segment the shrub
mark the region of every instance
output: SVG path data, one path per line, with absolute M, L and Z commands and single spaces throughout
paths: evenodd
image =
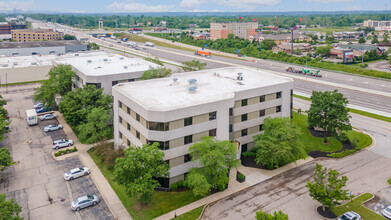
M 245 177 L 243 174 L 239 173 L 237 177 L 239 180 L 243 180 Z
M 77 150 L 77 148 L 75 147 L 71 149 L 71 152 L 76 152 Z
M 178 188 L 182 188 L 184 185 L 184 181 L 179 181 L 176 183 L 178 186 Z
M 172 191 L 176 191 L 178 188 L 178 184 L 177 183 L 173 183 L 172 185 L 171 183 L 171 189 Z
M 252 151 L 246 151 L 248 152 L 243 152 L 242 155 L 242 157 L 252 157 L 256 156 L 256 153 Z
M 114 169 L 115 164 L 115 160 L 119 157 L 125 156 L 124 155 L 124 150 L 122 148 L 114 149 L 114 147 L 113 146 L 112 150 L 109 150 L 103 160 L 105 162 L 109 169 Z

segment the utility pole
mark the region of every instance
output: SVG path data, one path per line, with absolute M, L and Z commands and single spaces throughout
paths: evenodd
M 7 77 L 7 73 L 5 73 L 6 79 L 6 94 L 8 94 L 8 88 Z
M 293 36 L 294 34 L 293 33 L 294 31 L 292 27 L 291 36 L 291 55 L 293 55 Z

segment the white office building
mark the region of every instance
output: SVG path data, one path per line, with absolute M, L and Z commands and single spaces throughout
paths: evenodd
M 144 72 L 148 70 L 152 67 L 156 69 L 159 65 L 149 62 L 139 58 L 130 58 L 115 54 L 111 54 L 103 52 L 95 52 L 91 53 L 86 53 L 78 56 L 55 59 L 55 65 L 62 64 L 66 64 L 71 65 L 77 76 L 73 80 L 73 88 L 82 88 L 85 84 L 90 85 L 94 85 L 99 88 L 103 88 L 103 91 L 108 94 L 111 94 L 112 88 L 115 84 L 126 82 L 131 82 L 140 79 Z
M 276 75 L 266 72 L 240 68 L 232 67 L 174 74 L 172 77 L 128 83 L 121 83 L 113 87 L 114 107 L 114 141 L 117 146 L 141 146 L 148 143 L 158 142 L 161 150 L 165 152 L 164 160 L 170 164 L 170 178 L 159 178 L 160 182 L 164 187 L 168 187 L 173 183 L 184 179 L 190 168 L 199 166 L 198 162 L 192 162 L 189 155 L 189 147 L 193 144 L 200 141 L 203 136 L 213 136 L 220 140 L 232 140 L 238 142 L 238 159 L 241 153 L 255 147 L 253 136 L 261 133 L 264 119 L 268 117 L 291 117 L 293 83 L 292 79 Z

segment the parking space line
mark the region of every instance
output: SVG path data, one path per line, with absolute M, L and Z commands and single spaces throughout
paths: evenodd
M 65 181 L 66 183 L 66 185 L 69 197 L 71 202 L 74 201 L 73 194 L 72 196 L 72 191 L 70 187 L 69 181 Z M 77 217 L 78 220 L 82 220 L 80 213 L 77 211 L 71 211 L 74 212 Z

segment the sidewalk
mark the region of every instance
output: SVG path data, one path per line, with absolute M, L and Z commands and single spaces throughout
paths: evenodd
M 95 184 L 99 191 L 114 217 L 119 220 L 127 220 L 132 219 L 128 212 L 108 182 L 87 152 L 91 145 L 87 145 L 79 143 L 77 137 L 69 126 L 65 121 L 61 113 L 55 112 L 58 117 L 57 119 L 60 124 L 63 125 L 63 129 L 68 138 L 73 140 L 78 149 L 78 155 L 82 163 L 91 170 L 90 175 Z

